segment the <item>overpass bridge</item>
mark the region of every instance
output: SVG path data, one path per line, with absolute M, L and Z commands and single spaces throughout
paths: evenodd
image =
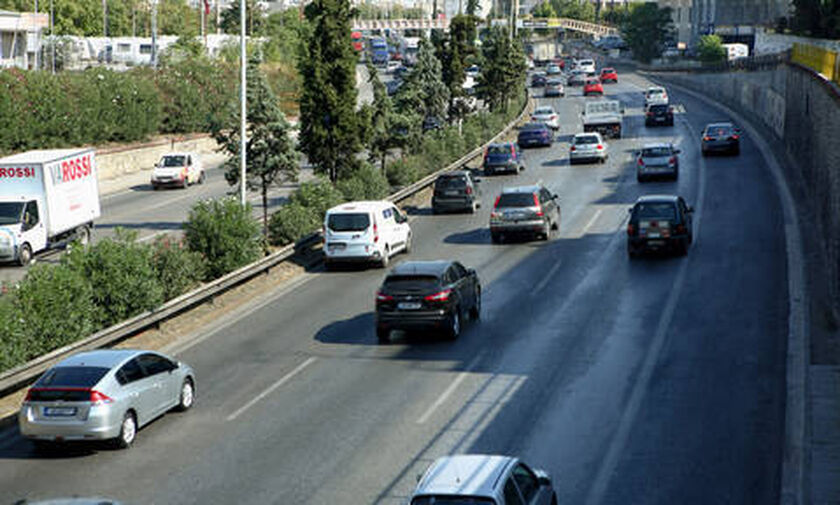
M 398 31 L 407 30 L 425 30 L 436 29 L 449 30 L 449 18 L 435 19 L 422 18 L 424 19 L 381 19 L 371 20 L 355 19 L 352 23 L 352 30 L 357 31 L 390 30 Z M 517 28 L 571 30 L 601 36 L 619 33 L 616 28 L 569 18 L 541 18 L 537 19 L 517 20 Z M 506 19 L 494 19 L 491 23 L 495 26 L 506 26 L 510 21 Z

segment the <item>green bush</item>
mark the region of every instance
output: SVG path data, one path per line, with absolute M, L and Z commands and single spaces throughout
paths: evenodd
M 191 289 L 197 287 L 206 276 L 206 260 L 200 253 L 189 250 L 183 241 L 164 236 L 157 239 L 153 245 L 153 252 L 152 259 L 157 278 L 163 289 L 164 300 L 170 300 L 187 292 Z
M 314 232 L 322 226 L 322 216 L 314 209 L 300 204 L 300 203 L 293 202 L 282 207 L 271 216 L 269 224 L 269 239 L 271 244 L 283 246 L 294 242 L 310 233 Z
M 381 171 L 366 163 L 354 172 L 351 177 L 337 181 L 336 185 L 337 189 L 341 192 L 345 200 L 349 201 L 366 200 L 378 200 L 388 196 L 390 189 L 388 180 Z
M 0 335 L 3 335 L 0 339 L 0 372 L 10 369 L 26 361 L 30 355 L 29 344 L 23 331 L 16 311 L 14 302 L 15 298 L 14 289 L 3 285 L 4 294 L 0 298 Z
M 232 69 L 206 58 L 186 58 L 174 61 L 163 68 L 156 76 L 155 82 L 160 95 L 163 114 L 160 128 L 162 132 L 170 133 L 210 131 L 213 125 L 224 124 L 223 116 L 230 111 L 231 100 L 233 96 L 230 91 L 236 88 L 235 73 Z
M 102 326 L 107 327 L 156 307 L 163 302 L 163 288 L 160 283 L 153 265 L 151 247 L 135 241 L 136 233 L 118 230 L 115 238 L 107 238 L 85 249 L 74 248 L 63 258 L 62 264 L 74 270 L 84 277 L 91 286 L 93 300 L 99 310 L 99 319 Z
M 313 209 L 319 217 L 320 220 L 329 208 L 336 206 L 344 201 L 343 195 L 328 179 L 320 178 L 313 181 L 302 183 L 298 189 L 290 196 L 290 203 L 297 203 L 303 206 Z
M 244 208 L 235 198 L 228 197 L 219 199 L 198 201 L 191 209 L 187 220 L 184 224 L 185 238 L 189 250 L 202 254 L 207 261 L 206 280 L 213 280 L 257 260 L 263 253 L 263 240 L 259 222 L 253 219 L 251 205 L 247 204 Z
M 391 186 L 398 187 L 403 187 L 408 185 L 419 179 L 419 171 L 417 167 L 417 159 L 420 156 L 409 156 L 394 161 L 388 164 L 386 168 L 386 176 Z

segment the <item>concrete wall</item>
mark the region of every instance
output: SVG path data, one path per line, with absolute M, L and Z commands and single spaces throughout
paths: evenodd
M 179 141 L 163 140 L 138 146 L 101 149 L 97 151 L 97 159 L 100 181 L 109 180 L 117 178 L 143 170 L 151 170 L 164 154 L 171 151 L 189 151 L 201 154 L 208 154 L 215 153 L 218 147 L 217 143 L 210 136 L 202 135 Z

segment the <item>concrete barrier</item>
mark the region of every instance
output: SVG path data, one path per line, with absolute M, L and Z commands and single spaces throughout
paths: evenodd
M 145 170 L 151 170 L 160 159 L 163 154 L 173 151 L 189 151 L 201 154 L 208 154 L 216 152 L 218 145 L 213 138 L 207 134 L 167 139 L 163 139 L 139 145 L 105 148 L 97 150 L 98 174 L 100 182 L 115 179 L 130 174 Z

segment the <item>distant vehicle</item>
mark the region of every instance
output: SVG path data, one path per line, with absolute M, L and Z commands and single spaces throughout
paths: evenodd
M 638 182 L 644 182 L 654 178 L 668 178 L 673 180 L 677 180 L 679 175 L 679 159 L 680 149 L 675 148 L 672 143 L 652 143 L 646 145 L 638 152 L 636 160 L 636 169 Z
M 399 80 L 401 80 L 409 73 L 410 69 L 403 64 L 405 63 L 403 63 L 393 71 L 393 75 L 394 79 Z
M 531 122 L 540 122 L 544 123 L 551 128 L 555 130 L 559 129 L 559 116 L 552 106 L 540 106 L 535 109 L 531 116 Z
M 406 216 L 389 201 L 357 201 L 342 204 L 327 210 L 324 221 L 324 244 L 323 248 L 325 265 L 328 269 L 337 263 L 348 262 L 373 262 L 383 268 L 387 267 L 391 256 L 401 251 L 408 253 L 411 247 L 412 232 Z
M 581 59 L 577 61 L 576 65 L 576 69 L 581 70 L 586 73 L 596 73 L 596 68 L 594 60 L 587 58 L 585 59 Z
M 401 62 L 393 60 L 387 62 L 385 69 L 386 73 L 392 74 L 396 72 L 396 70 L 400 68 L 404 68 L 401 63 Z
M 628 253 L 631 258 L 635 257 L 646 251 L 673 251 L 680 255 L 687 254 L 689 246 L 693 241 L 692 217 L 693 209 L 687 205 L 682 197 L 671 195 L 649 195 L 640 197 L 630 209 L 630 219 L 627 226 L 628 248 Z
M 623 49 L 627 47 L 625 42 L 620 36 L 616 35 L 609 35 L 602 37 L 594 43 L 595 46 L 602 49 Z
M 643 92 L 645 96 L 645 107 L 658 104 L 669 105 L 669 99 L 667 91 L 663 87 L 657 86 L 650 86 L 647 90 Z
M 381 38 L 372 38 L 369 45 L 371 61 L 376 65 L 383 66 L 387 64 L 390 59 L 389 47 L 385 39 Z
M 403 37 L 403 62 L 405 65 L 410 67 L 416 65 L 417 56 L 419 49 L 420 37 Z
M 423 121 L 422 126 L 423 132 L 442 129 L 444 127 L 444 123 L 439 117 L 435 116 L 426 116 Z
M 478 321 L 481 310 L 481 285 L 475 270 L 465 267 L 457 261 L 408 261 L 394 267 L 386 277 L 376 296 L 375 320 L 377 339 L 380 344 L 389 343 L 392 330 L 441 330 L 448 339 L 457 339 L 462 329 L 462 322 L 467 318 Z
M 722 45 L 726 51 L 728 61 L 732 61 L 741 58 L 747 58 L 749 55 L 749 48 L 747 44 L 741 43 L 726 43 Z
M 436 460 L 427 470 L 420 480 L 411 497 L 409 505 L 556 505 L 558 501 L 550 479 L 544 471 L 532 469 L 516 458 L 504 456 L 484 455 L 463 455 L 443 456 Z
M 545 86 L 543 94 L 544 97 L 564 97 L 565 93 L 565 89 L 563 83 L 560 79 L 548 79 Z
M 480 74 L 480 67 L 477 65 L 472 65 L 466 69 L 465 72 L 466 76 L 477 80 Z
M 655 104 L 648 106 L 645 115 L 645 126 L 654 126 L 658 125 L 673 126 L 674 122 L 673 107 L 665 104 Z
M 351 41 L 353 49 L 359 52 L 363 51 L 364 47 L 363 36 L 362 32 L 358 31 L 352 31 L 351 34 Z
M 740 153 L 740 136 L 741 130 L 733 124 L 729 122 L 716 123 L 708 124 L 704 129 L 701 140 L 701 147 L 702 155 L 706 156 L 713 153 L 723 153 L 737 155 Z
M 469 170 L 459 170 L 441 174 L 435 181 L 432 199 L 432 210 L 435 214 L 451 210 L 475 213 L 481 204 L 479 184 L 481 180 L 473 177 Z
M 30 263 L 35 253 L 66 244 L 74 240 L 86 245 L 90 240 L 93 223 L 101 214 L 97 177 L 96 155 L 94 149 L 56 149 L 31 151 L 0 158 L 0 261 L 5 262 L 13 261 L 25 266 Z
M 581 133 L 575 134 L 572 140 L 569 153 L 569 161 L 571 165 L 581 162 L 587 162 L 596 161 L 600 163 L 605 163 L 608 158 L 609 146 L 603 139 L 600 133 L 594 132 L 590 133 Z
M 517 173 L 525 169 L 518 146 L 514 143 L 508 142 L 506 143 L 496 143 L 492 144 L 486 149 L 483 161 L 483 169 L 486 175 L 490 175 L 500 173 Z
M 547 76 L 543 73 L 536 73 L 532 75 L 531 82 L 531 87 L 544 87 L 547 81 Z
M 594 95 L 599 96 L 603 96 L 604 92 L 603 86 L 599 80 L 595 79 L 588 79 L 584 85 L 583 92 L 583 96 L 590 96 Z
M 543 66 L 550 63 L 562 50 L 562 45 L 560 45 L 554 41 L 540 41 L 532 43 L 533 60 L 537 66 Z
M 186 188 L 192 184 L 203 184 L 206 178 L 206 174 L 198 154 L 187 152 L 178 152 L 164 154 L 155 166 L 151 175 L 151 184 L 154 190 L 169 186 L 174 187 Z
M 527 147 L 536 146 L 551 147 L 553 140 L 553 133 L 545 123 L 537 122 L 532 122 L 524 125 L 519 130 L 517 143 L 523 148 Z
M 583 128 L 584 132 L 598 132 L 604 135 L 620 139 L 622 130 L 622 120 L 623 108 L 619 102 L 615 100 L 602 100 L 600 101 L 592 101 L 585 104 L 582 118 Z
M 563 72 L 559 65 L 553 64 L 554 63 L 550 64 L 546 67 L 546 73 L 548 76 L 559 75 Z
M 576 69 L 571 71 L 568 78 L 567 82 L 569 86 L 579 86 L 584 84 L 586 79 L 586 73 L 582 70 Z
M 395 79 L 386 82 L 385 84 L 387 93 L 390 97 L 396 94 L 403 82 L 402 80 Z
M 520 236 L 524 235 L 538 237 L 544 240 L 550 240 L 552 230 L 558 230 L 561 216 L 558 197 L 540 184 L 526 186 L 505 188 L 496 199 L 490 218 L 490 226 L 491 238 L 494 243 L 499 243 L 511 236 Z
M 20 431 L 23 436 L 42 445 L 56 442 L 77 441 L 110 440 L 119 448 L 127 448 L 134 442 L 138 429 L 172 409 L 186 410 L 193 406 L 195 398 L 195 374 L 188 365 L 153 351 L 113 349 L 101 349 L 76 354 L 59 362 L 46 371 L 28 391 L 18 415 Z
M 618 76 L 616 70 L 613 68 L 603 68 L 601 71 L 599 79 L 600 79 L 601 83 L 618 83 Z

